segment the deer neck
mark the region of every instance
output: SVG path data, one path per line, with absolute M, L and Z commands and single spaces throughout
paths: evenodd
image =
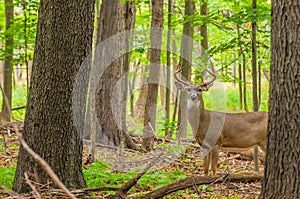
M 196 135 L 199 126 L 199 124 L 201 129 L 203 125 L 203 122 L 207 121 L 210 117 L 210 113 L 209 111 L 205 109 L 204 104 L 202 98 L 200 99 L 202 100 L 194 100 L 188 99 L 187 107 L 188 109 L 188 119 L 190 124 L 192 128 L 193 134 Z M 205 124 L 204 126 L 206 126 Z

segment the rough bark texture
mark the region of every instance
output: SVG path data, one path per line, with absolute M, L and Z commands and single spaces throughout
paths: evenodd
M 180 61 L 182 69 L 181 75 L 187 80 L 190 81 L 191 72 L 192 58 L 193 42 L 193 38 L 194 28 L 192 27 L 193 21 L 187 21 L 183 26 L 183 32 L 181 44 Z M 185 91 L 184 91 L 180 93 L 180 98 L 179 102 L 180 106 L 179 111 L 180 111 L 179 115 L 180 119 L 179 118 L 180 123 L 179 132 L 179 138 L 186 138 L 187 124 L 187 116 L 186 112 L 187 108 L 187 95 Z M 185 15 L 186 17 L 190 16 L 194 14 L 195 5 L 193 0 L 185 0 Z
M 7 54 L 6 58 L 5 56 L 4 69 L 4 86 L 3 84 L 4 93 L 2 93 L 2 102 L 6 101 L 4 100 L 5 94 L 8 100 L 9 105 L 11 106 L 12 92 L 12 73 L 13 45 L 13 36 L 14 35 L 10 34 L 5 36 L 5 51 Z M 9 30 L 13 22 L 14 14 L 13 0 L 5 0 L 5 5 L 6 25 L 6 30 Z M 2 108 L 1 117 L 2 121 L 10 121 L 11 117 L 10 112 L 7 108 L 6 103 L 2 103 Z
M 155 131 L 156 111 L 156 105 L 158 93 L 158 87 L 160 68 L 161 45 L 162 39 L 163 17 L 163 0 L 151 0 L 152 8 L 151 34 L 150 32 L 151 45 L 150 60 L 151 65 L 150 70 L 150 74 L 148 78 L 148 86 L 146 102 L 144 116 L 144 123 L 143 144 L 143 148 L 147 151 L 152 150 L 152 140 L 153 142 L 152 127 Z M 151 123 L 151 126 L 148 124 Z
M 271 76 L 269 109 L 268 144 L 265 168 L 264 180 L 262 184 L 262 190 L 260 198 L 300 198 L 300 142 L 300 91 L 299 87 L 300 83 L 300 17 L 299 13 L 300 7 L 300 1 L 288 0 L 284 1 L 276 0 L 272 0 L 272 20 L 271 43 Z
M 126 5 L 121 3 L 120 0 L 106 0 L 102 2 L 100 13 L 100 18 L 98 28 L 97 44 L 101 47 L 97 46 L 98 49 L 96 61 L 96 67 L 100 68 L 101 74 L 98 74 L 101 76 L 96 89 L 96 111 L 97 119 L 100 125 L 101 142 L 106 144 L 118 146 L 120 145 L 120 136 L 123 131 L 125 138 L 125 146 L 129 148 L 135 148 L 134 143 L 126 133 L 126 129 L 122 128 L 125 121 L 125 112 L 122 111 L 127 102 L 123 100 L 124 87 L 122 77 L 125 73 L 124 62 L 124 56 L 122 54 L 125 48 L 125 20 L 124 16 L 126 13 Z
M 36 47 L 28 102 L 23 137 L 30 147 L 44 159 L 67 187 L 71 189 L 86 187 L 82 172 L 82 142 L 80 134 L 82 129 L 76 129 L 73 117 L 72 104 L 72 97 L 73 85 L 80 67 L 83 61 L 90 52 L 92 41 L 93 22 L 94 2 L 83 0 L 53 0 L 47 1 L 41 0 L 40 5 Z M 44 184 L 51 182 L 50 178 L 25 150 L 21 147 L 19 153 L 17 168 L 13 188 L 14 191 L 21 192 L 31 191 L 24 180 L 24 174 L 26 171 L 31 180 Z M 77 114 L 84 115 L 86 91 L 85 85 L 81 85 L 82 89 L 76 94 L 81 100 L 78 106 L 81 112 Z

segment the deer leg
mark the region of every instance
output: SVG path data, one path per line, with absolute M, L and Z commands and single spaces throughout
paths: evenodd
M 211 165 L 212 169 L 212 174 L 215 175 L 217 170 L 217 166 L 219 157 L 219 146 L 216 145 L 211 152 L 212 156 L 211 164 L 213 165 Z
M 265 155 L 266 153 L 266 149 L 267 141 L 263 141 L 258 144 L 260 148 L 264 153 Z
M 204 176 L 208 176 L 209 167 L 210 165 L 211 156 L 211 152 L 209 152 L 204 158 Z

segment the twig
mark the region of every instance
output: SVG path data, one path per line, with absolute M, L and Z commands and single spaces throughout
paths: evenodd
M 7 155 L 11 155 L 9 151 L 7 150 L 8 148 L 6 143 L 5 132 L 1 131 L 1 133 L 3 137 L 3 142 L 4 150 Z
M 140 173 L 139 173 L 133 178 L 129 181 L 123 185 L 122 186 L 117 192 L 114 196 L 114 197 L 118 197 L 125 198 L 126 196 L 126 194 L 137 182 L 148 170 L 158 162 L 163 153 L 161 153 L 154 161 L 150 162 L 146 168 Z
M 7 108 L 9 115 L 10 120 L 12 118 L 14 120 L 19 121 L 18 119 L 14 118 L 13 114 L 12 116 L 12 111 L 11 106 L 9 102 L 9 100 L 1 84 L 0 83 L 0 88 L 3 95 L 4 101 Z
M 2 190 L 0 190 L 0 192 L 9 194 L 11 196 L 15 197 L 20 198 L 20 195 L 12 190 L 8 188 L 4 185 L 0 184 L 0 188 L 1 186 Z
M 107 145 L 98 143 L 96 143 L 96 146 L 105 148 L 114 149 L 118 150 L 119 148 L 119 147 Z M 137 151 L 138 150 L 129 149 L 125 149 L 125 151 L 132 152 L 136 153 Z M 89 143 L 92 141 L 84 139 L 83 138 L 83 142 L 85 143 Z
M 68 196 L 73 199 L 76 199 L 76 196 L 70 192 L 67 188 L 60 180 L 46 161 L 44 160 L 36 153 L 30 148 L 22 137 L 22 135 L 21 135 L 15 125 L 14 127 L 16 132 L 19 140 L 25 150 L 35 159 L 46 172 L 57 186 L 65 192 L 67 196 Z
M 195 190 L 198 196 L 198 198 L 201 198 L 201 194 L 198 189 L 194 178 L 194 172 L 191 177 L 192 177 L 193 183 L 193 187 Z
M 24 173 L 24 174 L 26 182 L 30 187 L 32 190 L 34 197 L 38 199 L 41 199 L 41 195 L 40 194 L 37 190 L 36 188 L 31 182 L 28 177 L 27 172 Z

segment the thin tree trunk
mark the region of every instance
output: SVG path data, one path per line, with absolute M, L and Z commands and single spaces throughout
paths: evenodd
M 259 108 L 258 100 L 258 96 L 257 91 L 258 91 L 257 86 L 257 55 L 256 50 L 257 52 L 256 35 L 257 25 L 255 19 L 252 22 L 252 86 L 253 84 L 252 92 L 253 111 L 257 112 Z M 257 145 L 254 149 L 254 157 L 255 171 L 258 172 L 259 170 L 258 149 Z M 254 14 L 255 16 L 256 12 L 255 10 L 257 6 L 256 4 L 256 0 L 252 0 L 252 7 L 254 10 Z
M 243 49 L 241 42 L 240 29 L 238 25 L 237 24 L 238 41 L 239 48 L 239 52 L 242 56 L 242 70 L 243 76 L 242 74 L 243 90 L 243 95 L 244 93 L 243 98 L 244 108 L 246 112 L 249 112 L 247 104 L 247 92 L 246 71 L 247 71 L 246 66 L 246 57 L 244 52 Z
M 203 55 L 207 52 L 204 51 L 208 50 L 208 38 L 207 23 L 203 23 L 200 27 L 200 34 L 202 38 L 203 36 L 203 39 L 201 41 L 201 47 L 202 47 L 201 51 L 201 55 Z M 207 16 L 208 14 L 208 1 L 201 0 L 201 4 L 200 11 L 201 16 Z
M 2 102 L 4 102 L 4 98 L 6 94 L 6 96 L 8 100 L 9 105 L 11 108 L 12 94 L 12 69 L 13 51 L 13 47 L 14 41 L 13 34 L 7 34 L 5 37 L 5 50 L 6 54 L 4 64 L 4 86 L 3 84 L 4 93 L 2 93 Z M 13 0 L 5 0 L 5 5 L 6 25 L 6 31 L 9 31 L 10 28 L 13 23 L 14 13 L 14 11 Z M 1 115 L 2 121 L 10 121 L 12 116 L 10 114 L 11 110 L 8 110 L 8 108 L 6 105 L 6 103 L 2 103 L 2 110 Z
M 143 144 L 143 149 L 147 151 L 151 151 L 153 147 L 153 133 L 155 132 L 156 114 L 156 106 L 158 91 L 159 76 L 160 68 L 161 45 L 162 39 L 163 17 L 163 0 L 151 0 L 152 8 L 152 12 L 151 31 L 150 36 L 151 42 L 150 61 L 151 65 L 150 70 L 150 74 L 148 78 L 148 85 L 147 96 L 144 115 L 144 123 Z
M 90 154 L 92 158 L 91 161 L 94 161 L 96 157 L 96 138 L 97 130 L 96 126 L 97 122 L 96 120 L 95 103 L 95 91 L 96 87 L 95 76 L 91 74 L 90 79 L 90 93 L 89 108 L 87 112 L 87 117 L 86 119 L 87 123 L 90 123 L 90 129 L 91 137 L 90 135 L 91 143 L 90 150 Z M 96 24 L 93 35 L 93 55 L 91 73 L 94 74 L 96 70 L 95 69 L 94 58 L 96 55 L 94 54 L 96 45 L 97 37 L 98 24 L 100 11 L 100 0 L 96 0 L 95 5 L 95 24 Z
M 239 84 L 239 109 L 242 110 L 243 104 L 243 93 L 242 78 L 242 63 L 241 65 L 240 61 L 238 62 L 238 66 Z M 239 49 L 238 55 L 239 59 L 237 59 L 240 60 L 241 52 L 240 54 L 240 50 Z
M 130 39 L 133 35 L 133 30 L 135 22 L 135 11 L 134 2 L 126 1 L 125 6 L 125 29 L 126 33 L 125 34 L 125 50 L 126 54 L 124 56 L 124 67 L 123 65 L 124 74 L 122 78 L 123 89 L 122 94 L 123 92 L 122 101 L 122 105 L 121 109 L 122 115 L 121 122 L 122 120 L 121 127 L 122 131 L 121 132 L 120 140 L 121 142 L 119 150 L 119 170 L 123 170 L 124 158 L 124 148 L 126 141 L 126 137 L 124 133 L 125 132 L 127 132 L 126 113 L 127 100 L 128 88 L 128 74 L 130 63 L 130 55 L 129 48 L 131 44 Z
M 173 2 L 172 0 L 168 0 L 168 26 L 167 45 L 167 58 L 166 77 L 166 97 L 165 102 L 166 100 L 165 113 L 165 117 L 168 122 L 170 121 L 170 90 L 171 84 L 170 80 L 171 72 L 171 39 L 172 31 L 171 27 L 172 19 L 172 10 Z M 166 127 L 165 137 L 170 136 L 169 132 L 171 131 L 167 128 Z
M 180 62 L 179 66 L 180 65 L 182 69 L 181 75 L 189 81 L 190 81 L 191 71 L 192 58 L 193 42 L 192 37 L 193 39 L 194 28 L 192 27 L 193 21 L 187 21 L 183 26 L 183 33 L 181 43 Z M 180 95 L 179 106 L 180 123 L 179 132 L 179 140 L 182 138 L 186 138 L 187 130 L 187 112 L 186 114 L 187 106 L 187 95 L 186 91 L 182 91 Z M 185 0 L 185 15 L 186 17 L 191 16 L 194 14 L 195 5 L 193 0 Z

